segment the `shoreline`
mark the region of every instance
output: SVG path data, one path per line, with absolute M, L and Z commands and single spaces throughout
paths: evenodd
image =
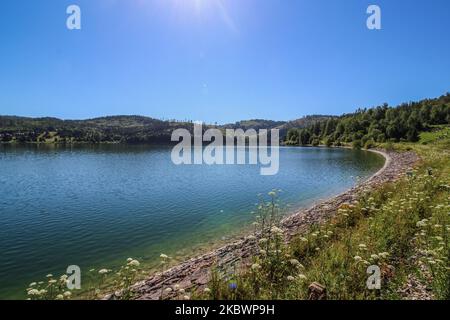
M 192 289 L 200 289 L 205 287 L 209 281 L 210 269 L 214 265 L 221 269 L 226 269 L 240 260 L 245 266 L 245 261 L 256 253 L 257 247 L 257 240 L 253 237 L 247 235 L 204 254 L 189 259 L 163 272 L 151 274 L 144 280 L 136 283 L 132 288 L 138 300 L 160 300 L 162 288 L 175 285 L 188 291 Z M 333 216 L 342 204 L 355 202 L 362 191 L 372 190 L 382 184 L 395 181 L 401 177 L 421 159 L 413 152 L 400 152 L 372 149 L 367 151 L 378 153 L 386 159 L 383 167 L 366 180 L 336 196 L 315 204 L 308 208 L 302 208 L 282 219 L 281 226 L 284 231 L 286 241 L 290 241 L 293 237 L 306 231 L 311 225 L 321 223 Z M 118 292 L 104 296 L 105 300 L 114 300 L 121 293 Z M 175 298 L 174 293 L 164 295 L 165 299 Z

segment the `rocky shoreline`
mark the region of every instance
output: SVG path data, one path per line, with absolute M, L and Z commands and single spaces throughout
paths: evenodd
M 161 298 L 161 294 L 164 288 L 176 285 L 188 292 L 192 289 L 205 287 L 209 281 L 210 269 L 214 265 L 221 269 L 226 269 L 240 261 L 244 264 L 256 253 L 257 241 L 254 236 L 247 236 L 203 255 L 188 260 L 161 273 L 154 274 L 145 280 L 134 285 L 132 289 L 137 300 L 157 300 Z M 414 152 L 397 152 L 381 150 L 370 150 L 385 156 L 385 166 L 367 180 L 339 195 L 316 205 L 308 209 L 303 209 L 283 219 L 281 224 L 288 242 L 293 236 L 303 233 L 312 225 L 325 221 L 334 215 L 341 204 L 355 202 L 361 192 L 376 188 L 382 184 L 399 179 L 419 161 L 419 157 Z M 164 299 L 176 298 L 173 292 L 164 293 Z M 117 298 L 120 293 L 106 295 L 105 299 L 110 300 Z

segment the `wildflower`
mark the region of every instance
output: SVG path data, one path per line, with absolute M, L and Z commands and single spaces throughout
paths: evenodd
M 355 256 L 354 259 L 356 262 L 359 262 L 363 259 L 359 256 Z
M 265 238 L 261 238 L 259 241 L 260 244 L 263 244 L 267 242 L 267 239 Z
M 372 254 L 371 257 L 371 259 L 376 260 L 380 259 L 378 258 L 380 257 L 376 254 Z
M 50 278 L 54 276 L 51 274 L 49 274 L 45 277 Z
M 364 244 L 359 244 L 359 246 L 358 246 L 360 250 L 366 250 L 367 248 L 368 247 Z
M 180 290 L 179 288 L 179 292 L 182 294 L 186 293 L 185 292 L 185 289 L 181 288 Z
M 36 289 L 32 289 L 28 291 L 27 294 L 33 296 L 35 296 L 40 295 L 40 291 Z
M 290 262 L 290 264 L 294 266 L 297 266 L 301 263 L 296 259 L 292 259 L 288 261 Z
M 206 287 L 203 291 L 206 293 L 210 293 L 211 291 L 211 289 L 207 288 Z
M 381 257 L 385 259 L 386 258 L 390 255 L 389 254 L 388 252 L 384 252 L 377 254 Z
M 251 266 L 251 269 L 255 271 L 260 269 L 261 267 L 259 264 L 255 263 Z
M 135 267 L 138 267 L 140 265 L 139 261 L 135 260 L 133 260 L 129 262 L 128 265 Z
M 292 276 L 288 276 L 287 279 L 289 281 L 293 281 L 296 279 Z
M 168 256 L 165 254 L 161 254 L 160 257 L 162 259 L 168 259 Z
M 303 242 L 308 242 L 308 239 L 304 237 L 302 237 L 299 239 Z
M 307 280 L 307 278 L 304 274 L 300 274 L 298 277 L 299 279 L 303 281 L 306 280 Z
M 235 282 L 231 282 L 229 285 L 230 290 L 234 290 L 237 289 L 237 283 Z
M 51 280 L 49 280 L 49 284 L 54 284 L 58 281 L 53 279 Z
M 58 294 L 55 299 L 58 300 L 63 300 L 64 298 L 65 297 L 61 294 Z
M 180 289 L 180 285 L 179 284 L 175 284 L 177 285 L 174 285 L 174 290 L 178 291 Z
M 426 227 L 427 224 L 426 223 L 424 220 L 422 220 L 416 223 L 417 228 L 418 227 Z
M 63 296 L 67 298 L 71 296 L 73 294 L 69 291 L 66 291 L 66 293 L 65 291 L 63 295 L 65 295 Z
M 128 258 L 127 261 L 127 262 L 131 262 L 133 259 L 132 258 Z
M 271 232 L 277 234 L 282 234 L 283 232 L 283 230 L 275 226 L 271 228 Z
M 110 272 L 109 271 L 108 269 L 102 269 L 98 271 L 99 274 L 104 275 Z
M 182 298 L 185 300 L 190 300 L 190 297 L 187 295 L 186 295 Z
M 266 255 L 267 254 L 266 250 L 260 250 L 260 254 L 262 255 Z
M 32 282 L 32 284 L 31 282 L 29 286 L 31 287 L 36 286 L 37 283 L 36 282 Z
M 276 196 L 276 192 L 274 191 L 272 191 L 267 194 L 271 197 L 275 197 Z
M 171 293 L 172 292 L 172 288 L 169 287 L 164 290 L 166 293 Z
M 39 291 L 40 296 L 41 295 L 45 295 L 48 291 L 44 289 L 43 289 Z

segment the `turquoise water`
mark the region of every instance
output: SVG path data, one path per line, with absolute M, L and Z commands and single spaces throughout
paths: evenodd
M 315 201 L 337 194 L 354 185 L 359 177 L 368 177 L 382 167 L 384 160 L 379 155 L 364 151 L 318 148 L 280 148 L 280 172 L 274 176 L 260 176 L 258 166 L 206 166 L 175 166 L 171 161 L 169 147 L 107 145 L 103 146 L 59 147 L 53 146 L 0 146 L 0 299 L 25 298 L 24 290 L 30 282 L 42 279 L 48 273 L 63 274 L 68 265 L 79 265 L 83 271 L 99 267 L 113 268 L 130 256 L 137 258 L 150 265 L 156 261 L 162 252 L 177 257 L 189 256 L 196 247 L 208 245 L 237 233 L 253 219 L 251 214 L 260 193 L 266 194 L 274 188 L 283 190 L 280 196 L 281 202 L 294 208 L 311 205 Z

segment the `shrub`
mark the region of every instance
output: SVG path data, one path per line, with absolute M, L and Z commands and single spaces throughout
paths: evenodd
M 353 150 L 354 149 L 360 149 L 362 148 L 362 144 L 360 140 L 354 140 L 352 143 Z
M 312 142 L 312 145 L 315 146 L 319 146 L 320 142 L 321 141 L 317 138 L 314 138 Z
M 364 146 L 365 149 L 370 149 L 374 147 L 375 145 L 375 141 L 371 140 L 370 140 L 366 141 L 366 142 Z

